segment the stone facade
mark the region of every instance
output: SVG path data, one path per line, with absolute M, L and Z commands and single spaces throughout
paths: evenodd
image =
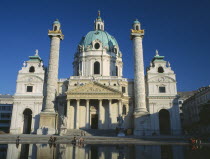
M 16 92 L 14 96 L 14 100 L 12 116 L 10 131 L 11 134 L 32 133 L 37 133 L 37 129 L 39 126 L 39 116 L 42 109 L 43 97 L 43 89 L 45 74 L 45 69 L 44 71 L 42 60 L 37 53 L 33 56 L 29 56 L 29 61 L 25 62 L 24 63 L 22 68 L 19 72 L 18 74 L 17 81 Z M 29 122 L 30 127 L 29 129 L 27 124 Z M 28 129 L 28 131 L 25 130 Z
M 169 114 L 170 121 L 169 122 L 171 129 L 169 132 L 175 135 L 180 134 L 180 126 L 179 109 L 177 91 L 176 81 L 176 77 L 173 70 L 171 69 L 170 64 L 171 63 L 164 61 L 164 56 L 160 56 L 156 50 L 156 55 L 151 62 L 149 67 L 147 69 L 146 81 L 147 87 L 147 102 L 148 109 L 150 113 L 151 127 L 151 131 L 155 131 L 153 133 L 159 134 L 160 133 L 159 128 L 160 130 L 160 110 L 167 110 Z
M 210 103 L 210 86 L 205 86 L 207 87 L 202 87 L 197 90 L 193 95 L 184 101 L 181 108 L 183 113 L 183 127 L 185 130 L 185 132 L 194 133 L 204 133 L 202 134 L 209 133 L 210 131 L 210 125 L 201 125 L 200 120 L 200 116 L 199 114 L 205 104 Z
M 73 76 L 66 79 L 58 79 L 58 66 L 60 41 L 63 37 L 60 27 L 60 23 L 57 19 L 53 24 L 53 30 L 49 31 L 49 35 L 51 39 L 50 56 L 48 70 L 46 75 L 41 60 L 37 54 L 26 63 L 18 75 L 16 94 L 14 96 L 14 104 L 12 124 L 10 129 L 11 133 L 27 133 L 50 134 L 59 133 L 62 135 L 69 131 L 77 130 L 81 129 L 85 130 L 94 129 L 113 130 L 117 128 L 118 124 L 117 117 L 123 116 L 123 128 L 133 130 L 135 135 L 143 135 L 164 134 L 162 127 L 166 126 L 169 134 L 179 134 L 180 124 L 177 100 L 177 91 L 175 74 L 171 69 L 170 64 L 166 65 L 166 61 L 163 60 L 163 56 L 156 55 L 151 63 L 151 65 L 147 70 L 146 76 L 144 76 L 144 64 L 142 42 L 144 31 L 140 29 L 140 22 L 135 20 L 131 32 L 131 39 L 133 40 L 134 62 L 134 69 L 135 75 L 134 80 L 123 78 L 123 70 L 122 53 L 115 38 L 106 32 L 103 21 L 99 15 L 96 20 L 94 26 L 94 31 L 90 31 L 87 35 L 83 37 L 77 48 L 74 58 L 73 66 L 74 70 Z M 30 72 L 31 65 L 35 68 L 36 72 Z M 26 119 L 32 117 L 31 124 Z M 24 113 L 24 109 L 30 109 L 30 111 Z M 33 91 L 30 91 L 31 87 L 26 86 L 33 86 Z M 165 71 L 161 72 L 160 67 Z M 30 92 L 26 92 L 28 88 Z M 167 121 L 166 123 L 161 121 Z

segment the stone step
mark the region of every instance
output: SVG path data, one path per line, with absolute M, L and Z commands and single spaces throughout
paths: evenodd
M 111 129 L 106 130 L 100 129 L 102 130 L 98 129 L 88 129 L 84 130 L 78 129 L 68 129 L 66 135 L 69 136 L 80 136 L 85 133 L 85 136 L 116 136 L 116 134 L 115 130 Z

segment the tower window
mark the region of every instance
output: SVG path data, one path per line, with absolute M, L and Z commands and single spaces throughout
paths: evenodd
M 117 53 L 117 48 L 114 48 L 114 52 Z
M 27 92 L 33 92 L 33 86 L 27 86 Z
M 94 49 L 99 49 L 100 48 L 100 44 L 99 43 L 95 43 L 94 47 L 96 48 Z
M 162 86 L 160 87 L 159 88 L 159 93 L 165 93 L 166 92 L 166 88 Z
M 98 24 L 98 30 L 100 30 L 100 24 Z
M 94 74 L 100 74 L 100 64 L 97 60 L 94 64 Z
M 30 74 L 31 73 L 34 73 L 35 71 L 35 69 L 32 65 L 29 69 Z
M 118 67 L 116 65 L 116 76 L 118 76 Z
M 125 93 L 126 91 L 125 87 L 122 87 L 122 92 Z
M 139 30 L 139 26 L 137 24 L 136 29 L 137 30 Z
M 54 31 L 57 31 L 57 26 L 54 26 Z
M 126 105 L 123 105 L 123 107 L 122 114 L 125 115 L 126 115 L 127 111 L 126 109 Z
M 165 70 L 161 67 L 158 68 L 158 73 L 163 73 L 164 71 Z

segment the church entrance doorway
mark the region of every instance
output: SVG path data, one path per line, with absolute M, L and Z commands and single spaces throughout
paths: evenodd
M 161 109 L 159 112 L 159 126 L 160 134 L 163 135 L 170 135 L 171 133 L 170 119 L 170 115 L 169 111 L 165 109 Z
M 32 111 L 31 110 L 27 108 L 28 109 L 25 109 L 23 113 L 24 117 L 23 132 L 23 134 L 30 134 L 31 132 L 31 127 L 32 115 Z
M 98 129 L 98 114 L 91 114 L 91 129 Z

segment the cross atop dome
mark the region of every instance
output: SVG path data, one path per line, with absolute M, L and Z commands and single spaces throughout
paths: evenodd
M 101 19 L 100 14 L 100 10 L 98 10 L 98 18 L 96 19 Z
M 104 31 L 104 21 L 102 21 L 102 19 L 100 15 L 101 13 L 99 9 L 98 11 L 98 17 L 96 18 L 94 30 L 100 30 Z

